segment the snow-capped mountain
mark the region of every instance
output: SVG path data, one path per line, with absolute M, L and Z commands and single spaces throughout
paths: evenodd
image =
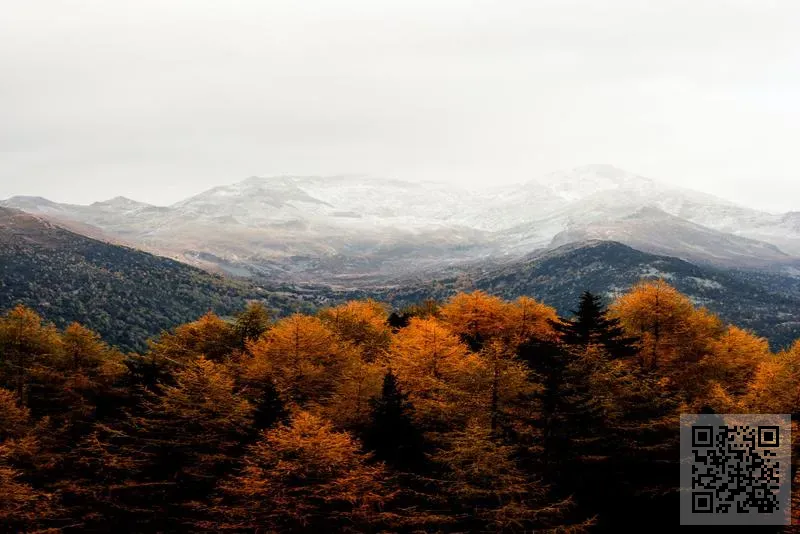
M 480 192 L 432 182 L 419 183 L 354 176 L 315 177 L 307 176 L 252 177 L 231 185 L 216 187 L 167 207 L 155 206 L 120 197 L 86 206 L 55 203 L 39 197 L 14 197 L 0 204 L 44 216 L 77 230 L 89 228 L 140 247 L 202 265 L 214 264 L 238 271 L 245 269 L 295 276 L 387 274 L 486 257 L 519 256 L 540 249 L 589 238 L 613 239 L 646 250 L 712 264 L 745 267 L 791 264 L 800 253 L 800 213 L 771 214 L 741 206 L 707 194 L 675 187 L 606 165 L 590 165 L 554 173 L 520 184 Z
M 647 206 L 630 215 L 617 219 L 582 226 L 574 225 L 555 236 L 549 246 L 555 247 L 565 244 L 593 240 L 618 241 L 641 251 L 674 257 L 700 264 L 713 264 L 721 266 L 763 268 L 792 262 L 793 258 L 772 244 L 718 231 L 672 215 L 655 206 Z

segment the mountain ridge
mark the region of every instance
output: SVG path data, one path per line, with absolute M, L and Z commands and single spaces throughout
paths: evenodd
M 155 206 L 121 197 L 84 206 L 55 203 L 34 197 L 13 197 L 0 203 L 71 224 L 83 224 L 145 250 L 211 269 L 232 269 L 258 276 L 275 271 L 288 280 L 321 279 L 332 283 L 340 277 L 374 279 L 399 275 L 413 270 L 491 257 L 520 257 L 533 250 L 604 235 L 642 248 L 721 266 L 751 268 L 780 268 L 800 257 L 800 219 L 795 212 L 772 214 L 744 207 L 708 194 L 676 187 L 604 164 L 556 172 L 515 185 L 479 192 L 445 184 L 369 179 L 356 175 L 251 177 L 233 184 L 214 187 L 168 206 Z M 628 217 L 645 207 L 656 208 L 684 222 L 670 219 L 674 238 L 669 247 L 660 242 L 656 227 Z M 200 256 L 219 258 L 219 263 L 197 263 Z
M 699 265 L 677 258 L 644 252 L 619 242 L 600 240 L 590 240 L 585 242 L 572 242 L 553 249 L 541 251 L 498 265 L 476 266 L 443 276 L 431 276 L 428 280 L 408 279 L 395 281 L 392 285 L 375 290 L 377 298 L 390 302 L 399 307 L 420 302 L 428 298 L 443 300 L 459 291 L 482 290 L 506 299 L 528 295 L 556 308 L 560 314 L 568 316 L 579 294 L 587 290 L 602 296 L 609 302 L 641 280 L 662 278 L 688 296 L 696 305 L 705 306 L 728 322 L 749 329 L 769 339 L 775 348 L 787 346 L 800 336 L 800 278 L 777 273 L 722 269 Z
M 193 320 L 211 310 L 223 315 L 241 311 L 248 300 L 259 300 L 276 310 L 304 309 L 300 299 L 267 291 L 248 282 L 226 279 L 182 263 L 134 249 L 105 242 L 75 233 L 47 219 L 0 206 L 0 311 L 23 303 L 62 328 L 75 320 L 97 331 L 112 343 L 125 350 L 144 349 L 146 339 L 184 322 Z

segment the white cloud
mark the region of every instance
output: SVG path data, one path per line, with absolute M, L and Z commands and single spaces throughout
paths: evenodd
M 678 0 L 666 2 L 566 0 L 489 2 L 275 1 L 42 1 L 5 4 L 0 28 L 0 196 L 38 194 L 58 200 L 86 202 L 120 194 L 164 204 L 211 186 L 252 175 L 365 173 L 379 176 L 497 184 L 587 163 L 611 163 L 641 174 L 705 190 L 759 207 L 795 210 L 800 187 L 793 155 L 800 139 L 800 108 L 795 97 L 800 89 L 800 4 L 792 1 Z

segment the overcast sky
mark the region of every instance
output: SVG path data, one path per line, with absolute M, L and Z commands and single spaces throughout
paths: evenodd
M 800 1 L 624 0 L 419 1 L 267 0 L 240 1 L 6 0 L 0 16 L 0 198 L 21 194 L 41 195 L 59 201 L 86 203 L 119 195 L 163 205 L 208 188 L 257 175 L 355 173 L 406 179 L 434 179 L 472 184 L 520 181 L 553 171 L 591 163 L 609 163 L 646 176 L 707 191 L 757 207 L 776 210 L 800 209 L 800 30 Z

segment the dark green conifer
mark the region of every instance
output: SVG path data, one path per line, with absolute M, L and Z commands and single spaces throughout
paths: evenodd
M 365 445 L 374 451 L 375 457 L 398 469 L 413 470 L 421 466 L 425 461 L 423 437 L 413 420 L 414 408 L 408 400 L 408 394 L 403 392 L 397 378 L 390 369 L 385 375 L 382 388 L 381 396 L 372 401 L 372 410 L 370 424 L 365 433 Z
M 563 343 L 570 345 L 582 345 L 597 344 L 603 346 L 612 358 L 624 358 L 634 356 L 637 351 L 637 338 L 627 337 L 618 319 L 608 317 L 608 311 L 602 303 L 601 298 L 588 291 L 584 291 L 580 298 L 578 310 L 572 311 L 573 318 L 556 321 L 551 321 L 552 326 L 561 334 Z

